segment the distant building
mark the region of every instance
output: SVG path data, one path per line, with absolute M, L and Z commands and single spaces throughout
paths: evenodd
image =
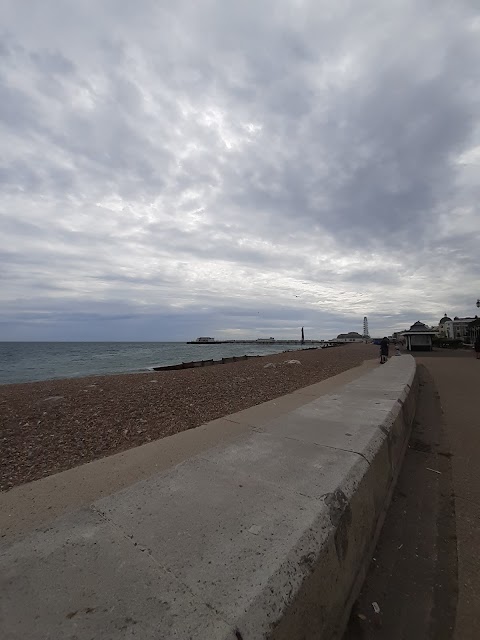
M 432 351 L 432 342 L 433 338 L 437 333 L 422 322 L 418 321 L 412 325 L 408 331 L 401 332 L 401 336 L 405 339 L 407 351 Z
M 460 340 L 465 341 L 469 341 L 469 325 L 476 319 L 473 317 L 466 317 L 462 318 L 455 316 L 453 320 L 448 318 L 443 324 L 443 337 L 450 339 Z
M 336 339 L 336 342 L 364 342 L 365 338 L 357 332 L 348 332 L 350 333 L 339 334 Z
M 480 318 L 477 317 L 474 321 L 470 323 L 469 328 L 469 334 L 470 342 L 474 344 L 478 336 L 480 336 Z
M 201 343 L 214 343 L 215 341 L 215 339 L 210 337 L 200 337 L 196 339 L 196 342 Z
M 275 338 L 271 337 L 269 338 L 257 338 L 256 342 L 267 343 L 273 343 L 275 342 Z
M 453 322 L 452 321 L 450 317 L 449 317 L 445 314 L 441 319 L 439 322 L 438 335 L 441 337 L 447 337 L 447 323 Z

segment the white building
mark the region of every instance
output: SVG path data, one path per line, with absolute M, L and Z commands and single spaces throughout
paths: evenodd
M 348 332 L 350 333 L 343 334 L 339 334 L 336 339 L 336 342 L 350 343 L 363 342 L 367 339 L 363 337 L 363 336 L 356 332 Z
M 445 314 L 443 318 L 439 321 L 439 326 L 438 335 L 441 337 L 447 337 L 446 334 L 446 323 L 448 322 L 452 322 L 451 318 L 446 315 L 448 314 Z
M 466 317 L 462 318 L 458 317 L 454 317 L 454 319 L 452 320 L 448 318 L 443 322 L 444 337 L 457 340 L 468 341 L 469 339 L 469 325 L 476 319 L 473 317 Z

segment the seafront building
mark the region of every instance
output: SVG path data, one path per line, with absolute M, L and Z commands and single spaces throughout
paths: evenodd
M 365 342 L 366 338 L 357 332 L 349 332 L 347 333 L 342 333 L 338 335 L 335 341 L 337 342 L 352 343 Z
M 480 336 L 480 318 L 476 317 L 474 321 L 470 323 L 469 327 L 469 331 L 470 339 L 471 343 L 475 343 L 476 339 Z
M 407 331 L 400 331 L 393 334 L 394 338 L 401 337 L 406 341 L 408 350 L 415 350 L 415 346 L 431 347 L 434 338 L 460 341 L 466 344 L 472 344 L 480 333 L 480 319 L 478 316 L 472 317 L 460 317 L 456 316 L 452 319 L 446 313 L 440 320 L 438 326 L 429 326 L 418 321 Z
M 470 341 L 470 332 L 471 326 L 477 319 L 477 317 L 460 317 L 456 316 L 452 319 L 446 315 L 439 321 L 439 336 L 445 338 L 466 341 Z

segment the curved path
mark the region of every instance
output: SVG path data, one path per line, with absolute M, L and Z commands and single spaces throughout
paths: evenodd
M 398 640 L 406 638 L 410 640 L 476 640 L 480 635 L 480 419 L 479 411 L 480 363 L 471 352 L 438 350 L 428 354 L 418 353 L 416 358 L 420 380 L 420 391 L 412 436 L 394 496 L 361 594 L 353 610 L 344 640 Z M 375 614 L 372 602 L 377 602 L 380 612 Z

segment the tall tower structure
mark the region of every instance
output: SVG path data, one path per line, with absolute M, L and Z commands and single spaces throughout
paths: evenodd
M 366 315 L 363 320 L 363 337 L 365 338 L 369 338 L 368 317 L 367 319 Z

